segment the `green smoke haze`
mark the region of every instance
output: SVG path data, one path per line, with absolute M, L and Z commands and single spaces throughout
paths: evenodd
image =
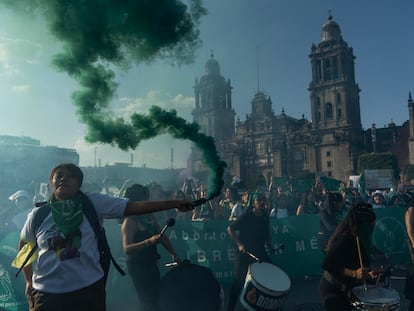
M 109 105 L 115 95 L 118 85 L 114 82 L 115 74 L 109 66 L 115 66 L 124 70 L 129 69 L 132 65 L 162 59 L 181 65 L 190 63 L 194 60 L 195 52 L 201 45 L 198 28 L 201 17 L 207 13 L 200 0 L 189 0 L 187 5 L 180 1 L 172 0 L 0 0 L 0 2 L 20 14 L 38 14 L 45 19 L 51 32 L 63 45 L 63 51 L 54 56 L 52 63 L 58 70 L 65 72 L 79 83 L 81 89 L 71 94 L 79 120 L 86 125 L 86 140 L 92 143 L 104 143 L 118 146 L 121 150 L 135 149 L 141 141 L 166 133 L 178 139 L 190 139 L 202 151 L 205 162 L 212 170 L 210 197 L 217 196 L 221 190 L 225 164 L 219 159 L 213 139 L 199 132 L 199 127 L 193 123 L 189 123 L 177 116 L 175 110 L 165 111 L 158 107 L 152 107 L 147 115 L 132 114 L 130 122 L 114 116 Z

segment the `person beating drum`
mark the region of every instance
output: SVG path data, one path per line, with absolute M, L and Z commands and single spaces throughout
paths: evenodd
M 351 310 L 352 308 L 350 299 L 348 293 L 355 287 L 364 283 L 365 287 L 367 281 L 372 280 L 376 277 L 376 272 L 370 269 L 370 257 L 372 245 L 372 235 L 375 223 L 376 217 L 371 204 L 359 203 L 351 207 L 344 219 L 339 225 L 328 242 L 326 253 L 321 265 L 324 271 L 319 287 L 320 296 L 327 311 L 331 311 Z
M 265 195 L 256 191 L 251 196 L 250 202 L 252 203 L 245 212 L 227 227 L 228 234 L 235 243 L 238 249 L 235 260 L 232 286 L 230 290 L 228 306 L 228 311 L 233 311 L 236 305 L 243 286 L 249 265 L 256 261 L 253 257 L 255 256 L 263 262 L 267 262 L 271 263 L 270 257 L 266 251 L 265 244 L 269 250 L 275 252 L 271 242 L 270 229 L 270 223 L 268 214 L 265 209 L 266 199 Z

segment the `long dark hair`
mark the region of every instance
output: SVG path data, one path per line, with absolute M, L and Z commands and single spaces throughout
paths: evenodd
M 344 200 L 343 196 L 340 193 L 336 192 L 328 192 L 325 201 L 325 208 L 330 215 L 331 215 L 338 212 L 335 208 L 335 204 L 340 202 Z
M 361 202 L 351 206 L 351 207 L 342 222 L 340 223 L 330 239 L 329 240 L 326 248 L 327 252 L 331 247 L 339 238 L 350 234 L 356 237 L 358 233 L 358 225 L 365 223 L 372 223 L 376 221 L 376 216 L 374 212 L 371 204 Z
M 132 201 L 144 201 L 149 200 L 149 189 L 146 187 L 142 185 L 138 184 L 133 184 L 133 185 L 127 188 L 123 196 L 124 198 L 128 198 Z

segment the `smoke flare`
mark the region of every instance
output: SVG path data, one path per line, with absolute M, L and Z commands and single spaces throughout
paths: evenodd
M 177 116 L 175 110 L 166 111 L 154 106 L 150 109 L 148 116 L 133 113 L 130 124 L 121 118 L 114 116 L 108 105 L 116 93 L 117 85 L 114 81 L 115 73 L 107 67 L 111 64 L 126 70 L 134 63 L 150 62 L 159 59 L 171 60 L 179 65 L 193 62 L 196 49 L 201 45 L 198 28 L 201 17 L 207 13 L 200 0 L 188 0 L 189 6 L 178 0 L 37 0 L 0 0 L 0 4 L 4 4 L 20 13 L 41 14 L 46 20 L 53 35 L 63 43 L 63 51 L 55 56 L 52 61 L 58 70 L 65 72 L 79 83 L 80 89 L 71 95 L 80 121 L 87 127 L 86 140 L 92 143 L 100 142 L 116 145 L 123 150 L 135 149 L 141 140 L 148 139 L 167 132 L 177 139 L 189 139 L 202 151 L 204 161 L 212 169 L 213 175 L 208 182 L 213 184 L 209 187 L 210 197 L 217 196 L 222 188 L 225 163 L 219 159 L 213 138 L 200 133 L 198 125 L 194 123 L 189 123 Z

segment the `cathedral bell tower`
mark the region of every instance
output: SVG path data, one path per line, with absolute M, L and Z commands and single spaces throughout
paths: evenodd
M 228 142 L 235 136 L 235 113 L 232 107 L 231 93 L 232 87 L 230 83 L 230 79 L 226 81 L 220 72 L 220 67 L 212 52 L 211 56 L 204 66 L 205 73 L 200 79 L 196 79 L 194 88 L 195 94 L 195 107 L 192 112 L 193 119 L 200 127 L 203 133 L 214 138 L 219 155 L 223 161 L 228 162 L 225 156 L 224 148 L 228 148 Z M 210 171 L 202 160 L 202 156 L 199 150 L 193 146 L 188 165 L 189 175 L 201 180 L 206 181 Z
M 342 38 L 340 27 L 332 18 L 330 13 L 328 19 L 324 24 L 322 30 L 322 40 L 318 45 L 312 44 L 310 55 L 312 67 L 312 81 L 309 87 L 311 103 L 311 108 L 312 122 L 316 128 L 323 129 L 350 126 L 358 130 L 361 129 L 360 111 L 359 94 L 360 90 L 358 85 L 355 81 L 354 59 L 353 50 Z
M 232 107 L 231 94 L 232 87 L 229 80 L 225 81 L 224 77 L 220 75 L 220 66 L 211 53 L 211 58 L 205 63 L 205 73 L 201 78 L 196 80 L 194 88 L 195 92 L 195 108 L 192 113 L 195 122 L 199 124 L 203 133 L 213 137 L 217 142 L 221 142 L 234 136 L 235 126 L 235 113 Z
M 355 81 L 355 67 L 353 49 L 343 40 L 339 26 L 329 13 L 328 20 L 323 24 L 321 41 L 316 45 L 312 44 L 310 56 L 312 71 L 312 80 L 309 86 L 310 95 L 312 124 L 310 134 L 310 141 L 312 142 L 311 155 L 314 159 L 311 163 L 316 163 L 309 169 L 319 175 L 332 176 L 340 180 L 347 180 L 350 175 L 358 174 L 357 159 L 363 151 L 363 136 L 360 113 L 359 86 Z

